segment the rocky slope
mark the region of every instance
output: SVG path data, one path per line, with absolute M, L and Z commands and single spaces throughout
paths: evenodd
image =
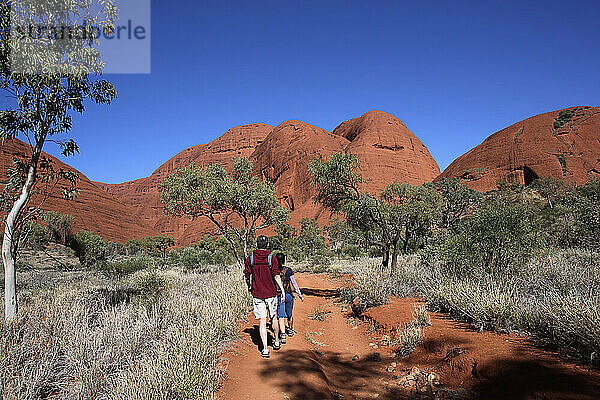
M 317 154 L 327 157 L 336 152 L 354 153 L 361 162 L 365 190 L 375 194 L 393 181 L 421 184 L 434 179 L 439 173 L 439 168 L 421 141 L 396 117 L 380 111 L 372 111 L 360 117 L 342 123 L 332 132 L 298 121 L 287 121 L 274 128 L 265 124 L 252 124 L 232 128 L 209 144 L 193 146 L 177 154 L 158 168 L 151 176 L 119 184 L 107 184 L 91 182 L 82 176 L 82 193 L 75 203 L 69 205 L 55 195 L 47 208 L 77 215 L 77 229 L 82 227 L 102 233 L 112 241 L 155 234 L 165 234 L 173 236 L 179 244 L 187 244 L 197 240 L 204 234 L 215 232 L 211 224 L 203 219 L 195 221 L 163 215 L 159 187 L 161 182 L 178 168 L 194 163 L 203 166 L 213 163 L 221 163 L 229 170 L 233 157 L 249 157 L 254 164 L 254 171 L 274 184 L 279 201 L 291 211 L 291 223 L 296 226 L 303 217 L 317 218 L 321 223 L 326 223 L 330 217 L 329 213 L 313 202 L 314 192 L 310 184 L 308 165 Z M 5 167 L 10 158 L 6 152 L 2 158 Z
M 107 192 L 113 195 L 124 203 L 131 205 L 134 209 L 134 215 L 152 226 L 155 232 L 172 236 L 179 240 L 184 236 L 192 238 L 199 238 L 203 233 L 212 233 L 212 225 L 208 222 L 203 220 L 193 221 L 165 216 L 160 199 L 159 185 L 167 176 L 179 168 L 194 163 L 199 166 L 204 166 L 213 163 L 222 163 L 228 170 L 234 157 L 249 157 L 257 146 L 269 133 L 274 128 L 269 125 L 256 123 L 232 128 L 218 138 L 207 144 L 197 145 L 184 150 L 173 157 L 159 167 L 151 176 L 120 184 L 107 184 L 97 183 Z
M 79 181 L 77 185 L 79 192 L 75 199 L 66 202 L 62 196 L 62 187 L 58 186 L 53 188 L 43 205 L 43 209 L 57 211 L 75 216 L 73 232 L 83 229 L 102 234 L 106 239 L 113 241 L 125 241 L 131 238 L 139 238 L 154 234 L 151 225 L 137 219 L 133 210 L 130 206 L 121 202 L 111 194 L 104 191 L 95 183 L 89 180 L 86 176 L 52 156 L 43 153 L 43 157 L 47 158 L 53 165 L 54 170 L 62 169 L 77 172 L 79 176 Z M 20 158 L 32 153 L 30 147 L 18 139 L 5 141 L 0 148 L 0 169 L 2 184 L 6 178 L 6 171 L 12 164 L 13 157 Z M 35 200 L 31 205 L 36 205 Z
M 424 144 L 408 129 L 404 123 L 394 116 L 380 111 L 371 111 L 358 118 L 341 123 L 332 133 L 345 138 L 351 142 L 346 146 L 345 151 L 356 155 L 360 160 L 367 189 L 375 193 L 379 192 L 389 184 L 391 180 L 418 185 L 431 181 L 440 174 L 439 167 Z
M 584 107 L 575 107 L 534 116 L 493 134 L 482 143 L 451 163 L 437 179 L 456 177 L 465 180 L 469 187 L 482 191 L 496 189 L 498 181 L 502 180 L 515 183 L 527 184 L 536 178 L 550 176 L 575 184 L 583 184 L 593 177 L 600 177 L 600 108 Z

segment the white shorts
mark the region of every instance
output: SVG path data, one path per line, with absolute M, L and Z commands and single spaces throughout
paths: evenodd
M 277 297 L 270 297 L 272 298 L 263 299 L 253 298 L 253 309 L 256 319 L 267 318 L 267 309 L 271 317 L 271 318 L 276 317 L 277 313 Z

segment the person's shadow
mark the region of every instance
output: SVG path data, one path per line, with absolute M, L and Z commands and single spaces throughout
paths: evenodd
M 243 333 L 249 335 L 251 339 L 253 344 L 257 346 L 258 350 L 261 351 L 262 349 L 262 341 L 260 337 L 259 326 L 254 324 L 250 329 L 250 327 L 243 330 Z M 273 333 L 271 329 L 269 329 L 269 324 L 267 327 L 267 345 L 272 347 L 273 341 Z

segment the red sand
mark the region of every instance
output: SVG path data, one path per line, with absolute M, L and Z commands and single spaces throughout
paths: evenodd
M 368 311 L 359 325 L 348 323 L 349 310 L 335 302 L 335 290 L 343 284 L 324 275 L 297 274 L 299 283 L 306 293 L 305 303 L 297 302 L 295 308 L 297 334 L 279 351 L 272 351 L 270 360 L 261 359 L 258 349 L 258 337 L 254 329 L 256 322 L 252 315 L 242 328 L 242 338 L 222 356 L 227 364 L 227 376 L 219 396 L 224 399 L 392 399 L 413 398 L 407 390 L 397 385 L 398 380 L 416 366 L 422 370 L 439 374 L 441 385 L 437 395 L 424 398 L 537 399 L 598 399 L 600 392 L 600 373 L 564 360 L 557 355 L 534 347 L 526 338 L 516 336 L 474 331 L 467 325 L 456 322 L 438 314 L 431 314 L 432 326 L 425 328 L 425 342 L 409 357 L 404 359 L 394 358 L 393 348 L 383 345 L 381 339 L 389 331 L 410 321 L 417 299 L 398 299 L 389 304 Z M 325 306 L 331 313 L 325 322 L 307 319 L 318 306 Z M 380 328 L 376 333 L 369 331 L 370 321 L 376 321 Z M 310 337 L 326 346 L 311 344 L 304 337 Z M 373 358 L 376 352 L 381 356 L 380 362 Z M 398 363 L 395 368 L 390 367 L 392 362 Z

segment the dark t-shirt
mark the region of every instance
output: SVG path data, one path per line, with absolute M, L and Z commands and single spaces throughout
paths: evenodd
M 294 274 L 293 270 L 290 267 L 284 266 L 281 269 L 281 277 L 285 292 L 288 293 L 293 294 L 291 280 L 291 278 Z M 280 294 L 280 290 L 278 286 L 276 289 L 277 289 L 278 294 Z

